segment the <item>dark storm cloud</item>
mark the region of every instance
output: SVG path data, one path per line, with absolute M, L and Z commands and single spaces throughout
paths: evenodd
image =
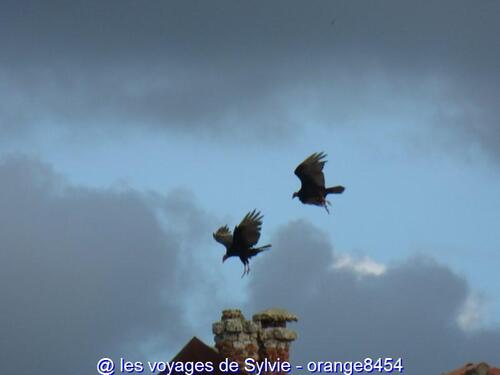
M 500 344 L 500 330 L 494 330 L 464 333 L 455 322 L 469 292 L 466 282 L 448 269 L 428 259 L 414 258 L 388 268 L 384 275 L 360 277 L 350 270 L 331 268 L 335 255 L 325 235 L 307 223 L 300 221 L 290 223 L 279 232 L 273 243 L 273 249 L 254 271 L 253 284 L 250 289 L 252 310 L 268 308 L 272 306 L 285 307 L 300 317 L 295 328 L 300 337 L 293 347 L 292 358 L 298 362 L 313 360 L 362 360 L 366 357 L 402 357 L 408 374 L 439 373 L 458 367 L 469 361 L 486 361 L 497 363 Z M 287 275 L 286 281 L 279 282 L 275 275 Z
M 133 191 L 97 190 L 70 186 L 48 166 L 35 161 L 16 157 L 3 160 L 0 165 L 0 283 L 2 330 L 0 349 L 2 353 L 1 372 L 7 374 L 43 374 L 69 372 L 79 374 L 94 373 L 97 360 L 104 356 L 130 356 L 134 360 L 145 360 L 150 353 L 165 354 L 193 335 L 185 318 L 185 298 L 196 285 L 193 281 L 196 275 L 204 280 L 207 289 L 213 281 L 192 258 L 187 269 L 183 259 L 196 251 L 202 240 L 194 239 L 189 243 L 175 227 L 173 217 L 180 222 L 183 215 L 196 215 L 197 231 L 208 232 L 208 216 L 187 203 L 178 214 L 178 207 L 157 208 L 158 213 L 166 213 L 160 221 L 149 202 L 151 198 Z M 169 201 L 178 199 L 178 192 L 167 198 L 156 197 L 159 202 L 166 206 Z
M 247 134 L 285 136 L 297 125 L 312 117 L 323 123 L 336 124 L 354 119 L 362 122 L 384 120 L 388 116 L 418 117 L 428 109 L 434 113 L 419 123 L 452 130 L 468 142 L 478 141 L 494 154 L 498 154 L 498 113 L 494 98 L 498 97 L 500 48 L 498 14 L 499 2 L 433 1 L 422 3 L 410 1 L 278 1 L 258 3 L 234 0 L 210 1 L 120 1 L 54 1 L 47 3 L 32 1 L 4 1 L 0 14 L 1 70 L 3 86 L 0 90 L 4 109 L 0 124 L 2 131 L 46 121 L 67 125 L 133 125 L 141 127 L 202 130 L 212 134 Z

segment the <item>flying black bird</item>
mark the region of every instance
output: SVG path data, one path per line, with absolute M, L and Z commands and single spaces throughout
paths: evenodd
M 323 172 L 323 167 L 326 162 L 325 158 L 326 154 L 322 152 L 311 154 L 308 158 L 307 158 L 296 168 L 294 172 L 301 181 L 301 189 L 297 192 L 293 193 L 292 199 L 296 197 L 304 204 L 310 204 L 324 207 L 329 214 L 329 210 L 327 206 L 332 204 L 325 198 L 329 193 L 340 194 L 346 189 L 342 186 L 338 186 L 327 188 L 325 186 L 325 180 Z
M 242 277 L 250 272 L 249 261 L 250 258 L 271 247 L 270 244 L 259 247 L 253 247 L 259 241 L 263 216 L 254 209 L 252 212 L 247 213 L 239 225 L 235 226 L 234 233 L 233 235 L 227 225 L 226 225 L 219 228 L 213 235 L 214 239 L 226 247 L 226 253 L 222 259 L 223 263 L 227 258 L 234 256 L 238 256 L 244 265 L 244 270 Z

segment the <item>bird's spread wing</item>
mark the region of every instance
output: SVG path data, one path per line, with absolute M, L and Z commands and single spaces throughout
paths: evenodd
M 307 158 L 295 169 L 295 173 L 299 178 L 303 184 L 313 184 L 317 186 L 324 187 L 325 185 L 325 181 L 323 171 L 323 167 L 326 162 L 327 161 L 323 159 L 328 155 L 322 152 L 311 154 L 308 158 Z
M 233 236 L 228 226 L 227 225 L 220 227 L 213 235 L 214 239 L 218 242 L 222 244 L 227 248 L 225 249 L 229 249 L 231 245 L 233 240 Z
M 263 216 L 258 212 L 254 209 L 252 212 L 247 213 L 239 225 L 235 227 L 234 234 L 234 241 L 240 246 L 247 248 L 254 246 L 258 241 L 260 237 L 260 233 L 262 222 Z

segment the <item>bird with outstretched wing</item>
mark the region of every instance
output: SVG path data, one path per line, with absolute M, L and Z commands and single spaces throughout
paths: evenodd
M 343 186 L 325 187 L 325 179 L 323 169 L 326 162 L 326 154 L 322 152 L 318 152 L 312 154 L 296 167 L 294 172 L 301 181 L 301 187 L 299 191 L 293 193 L 292 198 L 298 197 L 303 204 L 310 204 L 324 207 L 329 214 L 328 205 L 332 205 L 326 198 L 328 194 L 341 194 L 345 189 Z
M 242 221 L 234 229 L 234 233 L 232 233 L 227 225 L 221 226 L 213 235 L 214 239 L 225 246 L 226 252 L 222 259 L 223 262 L 230 257 L 236 256 L 239 257 L 244 266 L 244 270 L 242 277 L 250 272 L 249 261 L 250 258 L 271 247 L 270 244 L 258 247 L 254 247 L 257 243 L 259 241 L 263 217 L 260 212 L 254 210 L 246 214 Z

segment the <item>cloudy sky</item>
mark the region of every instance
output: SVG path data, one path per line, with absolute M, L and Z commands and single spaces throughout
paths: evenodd
M 500 1 L 438 1 L 284 1 L 201 0 L 141 1 L 54 0 L 49 2 L 6 0 L 0 5 L 0 292 L 2 301 L 0 346 L 2 374 L 94 373 L 97 360 L 104 356 L 140 361 L 169 359 L 195 334 L 211 345 L 211 324 L 224 308 L 241 308 L 248 317 L 261 308 L 286 307 L 301 318 L 294 328 L 300 335 L 291 352 L 294 361 L 362 359 L 367 356 L 403 357 L 407 374 L 438 373 L 481 359 L 499 365 L 500 337 L 500 196 L 500 38 Z M 253 207 L 264 212 L 262 242 L 274 244 L 271 251 L 254 259 L 249 277 L 241 280 L 242 265 L 236 258 L 221 265 L 223 250 L 210 235 L 221 224 L 235 225 Z M 326 184 L 347 186 L 344 194 L 333 198 L 332 214 L 290 199 L 300 182 L 292 173 L 296 165 L 315 150 L 327 152 Z

